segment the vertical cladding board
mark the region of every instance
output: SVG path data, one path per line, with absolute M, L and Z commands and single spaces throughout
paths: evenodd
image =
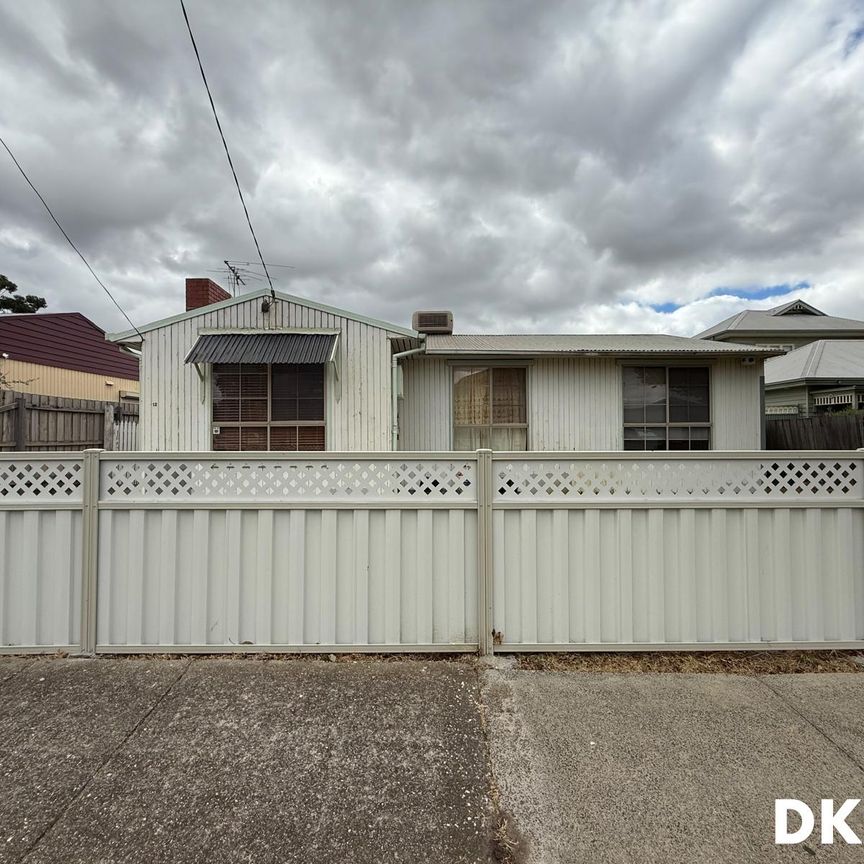
M 538 358 L 529 368 L 528 398 L 529 408 L 529 448 L 533 450 L 577 450 L 596 451 L 621 449 L 623 440 L 622 423 L 622 369 L 615 358 Z
M 209 368 L 206 372 L 205 399 L 195 367 L 183 362 L 201 330 L 248 328 L 258 329 L 301 328 L 340 330 L 340 371 L 343 379 L 338 385 L 331 370 L 328 376 L 329 392 L 328 403 L 329 413 L 328 446 L 330 450 L 377 451 L 389 449 L 390 414 L 389 335 L 385 329 L 289 301 L 280 301 L 266 314 L 261 311 L 261 297 L 176 322 L 146 333 L 141 368 L 141 449 L 155 451 L 211 449 L 209 430 Z
M 762 361 L 758 360 L 753 365 L 744 365 L 740 357 L 719 359 L 712 367 L 711 376 L 712 450 L 758 450 L 761 446 L 761 427 L 762 419 L 760 399 L 760 377 L 762 373 Z

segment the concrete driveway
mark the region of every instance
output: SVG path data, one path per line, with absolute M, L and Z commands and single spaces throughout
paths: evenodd
M 864 674 L 775 675 L 760 677 L 701 674 L 606 674 L 493 670 L 484 673 L 484 696 L 489 716 L 492 764 L 502 806 L 510 815 L 511 830 L 521 839 L 517 857 L 535 864 L 558 862 L 664 862 L 754 862 L 786 860 L 864 860 L 862 846 L 819 845 L 819 803 L 821 798 L 864 798 Z M 817 815 L 816 832 L 806 846 L 774 846 L 774 798 L 797 798 L 809 804 Z M 860 806 L 847 822 L 864 839 L 864 815 Z
M 775 797 L 800 798 L 818 809 L 819 798 L 864 797 L 864 674 L 766 676 L 619 674 L 526 671 L 444 660 L 356 661 L 214 659 L 0 659 L 0 862 L 305 862 L 569 862 L 754 862 L 784 860 L 864 860 L 860 846 L 774 847 L 773 806 Z M 502 818 L 516 846 L 509 853 L 500 843 Z M 864 837 L 863 816 L 856 811 L 848 823 Z

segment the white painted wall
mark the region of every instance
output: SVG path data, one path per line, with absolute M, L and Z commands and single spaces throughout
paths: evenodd
M 623 391 L 621 362 L 615 358 L 582 358 L 554 357 L 528 361 L 528 449 L 533 451 L 556 450 L 606 451 L 623 449 Z M 452 442 L 452 362 L 440 357 L 420 357 L 403 362 L 404 394 L 400 411 L 400 450 L 448 450 Z M 712 450 L 758 449 L 761 445 L 760 379 L 762 363 L 744 367 L 739 357 L 711 361 Z
M 183 363 L 201 330 L 248 328 L 265 330 L 283 328 L 335 329 L 341 331 L 339 343 L 341 382 L 336 381 L 331 368 L 327 373 L 327 449 L 348 451 L 390 449 L 390 348 L 387 330 L 293 302 L 278 300 L 267 314 L 261 311 L 261 297 L 163 326 L 145 334 L 140 372 L 141 376 L 139 447 L 143 451 L 211 450 L 210 419 L 210 369 L 203 386 L 193 365 Z

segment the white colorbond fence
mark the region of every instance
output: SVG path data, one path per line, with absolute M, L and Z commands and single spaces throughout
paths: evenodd
M 645 454 L 617 453 L 383 453 L 377 454 L 129 453 L 83 452 L 0 455 L 0 651 L 136 652 L 141 651 L 465 651 L 827 646 L 864 647 L 864 452 Z

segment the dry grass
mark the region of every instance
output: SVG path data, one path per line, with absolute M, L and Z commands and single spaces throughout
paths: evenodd
M 453 663 L 473 664 L 476 658 L 474 654 L 462 652 L 453 653 L 437 652 L 423 653 L 415 652 L 393 653 L 365 653 L 291 652 L 238 651 L 232 652 L 197 653 L 168 652 L 164 653 L 101 653 L 96 657 L 117 660 L 173 660 L 184 659 L 207 660 L 218 660 L 226 662 L 247 661 L 275 662 L 296 661 L 347 663 L 365 662 L 369 661 L 381 663 L 412 662 L 424 663 L 445 661 Z
M 712 673 L 750 675 L 833 672 L 864 673 L 864 667 L 852 659 L 864 657 L 859 653 L 854 651 L 713 651 L 708 652 L 557 653 L 518 655 L 517 667 L 521 669 L 544 671 L 663 673 Z

